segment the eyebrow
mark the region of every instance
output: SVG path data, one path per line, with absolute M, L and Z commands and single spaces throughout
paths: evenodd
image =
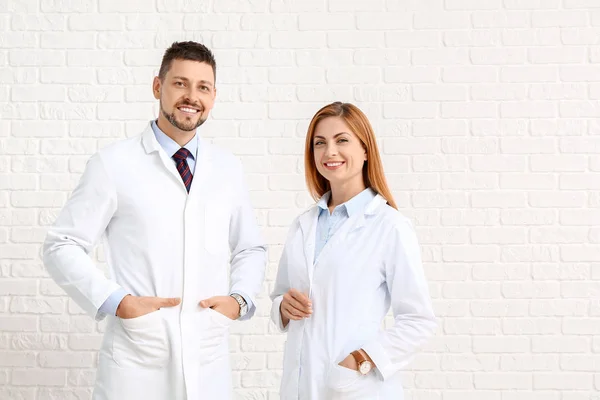
M 187 82 L 189 82 L 189 79 L 185 77 L 179 76 L 175 76 L 171 79 L 178 79 Z M 214 86 L 212 82 L 204 80 L 201 80 L 200 83 L 202 83 L 206 85 L 213 86 Z
M 333 138 L 336 138 L 341 135 L 346 134 L 350 134 L 347 132 L 342 132 L 335 134 Z M 314 139 L 318 138 L 322 139 L 326 139 L 325 137 L 318 135 L 314 137 Z

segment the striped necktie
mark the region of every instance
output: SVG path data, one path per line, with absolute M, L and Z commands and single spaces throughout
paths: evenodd
M 171 157 L 175 160 L 177 169 L 182 179 L 188 193 L 189 193 L 193 177 L 190 169 L 186 159 L 192 154 L 185 148 L 181 148 Z

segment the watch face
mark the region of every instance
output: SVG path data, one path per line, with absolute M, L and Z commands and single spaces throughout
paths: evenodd
M 370 362 L 369 361 L 365 361 L 360 364 L 359 369 L 360 373 L 364 375 L 368 373 L 369 373 L 372 368 L 372 366 Z

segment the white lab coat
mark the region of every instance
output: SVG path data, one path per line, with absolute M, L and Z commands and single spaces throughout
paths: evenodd
M 228 152 L 200 140 L 196 167 L 189 196 L 173 162 L 156 141 L 152 128 L 150 124 L 141 135 L 108 146 L 91 158 L 77 187 L 48 234 L 44 248 L 44 261 L 51 276 L 88 314 L 99 320 L 105 317 L 98 309 L 111 293 L 120 287 L 137 296 L 181 297 L 181 306 L 162 309 L 144 316 L 128 320 L 109 315 L 99 357 L 93 400 L 171 400 L 230 399 L 232 390 L 228 343 L 228 330 L 233 321 L 212 309 L 202 309 L 197 303 L 212 296 L 240 292 L 253 299 L 261 289 L 266 261 L 265 249 L 248 196 L 240 162 Z M 105 278 L 87 255 L 103 234 L 110 279 Z
M 402 400 L 403 392 L 399 371 L 409 363 L 419 348 L 434 332 L 437 325 L 432 309 L 426 281 L 422 269 L 419 246 L 410 221 L 388 205 L 383 197 L 377 195 L 362 212 L 358 212 L 345 221 L 314 260 L 316 230 L 319 208 L 315 205 L 301 215 L 293 222 L 284 247 L 272 296 L 273 302 L 271 317 L 280 330 L 287 332 L 280 395 L 283 400 L 378 399 Z M 291 287 L 308 294 L 313 304 L 313 314 L 307 319 L 291 322 L 283 329 L 279 309 L 283 296 Z M 359 347 L 365 349 L 378 368 L 366 376 L 337 364 Z M 382 329 L 382 322 L 391 305 L 396 322 L 389 329 Z

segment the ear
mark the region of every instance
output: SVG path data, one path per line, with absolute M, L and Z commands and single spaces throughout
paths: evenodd
M 156 100 L 160 99 L 161 87 L 162 82 L 161 81 L 159 77 L 154 77 L 153 84 L 152 83 L 153 94 Z

